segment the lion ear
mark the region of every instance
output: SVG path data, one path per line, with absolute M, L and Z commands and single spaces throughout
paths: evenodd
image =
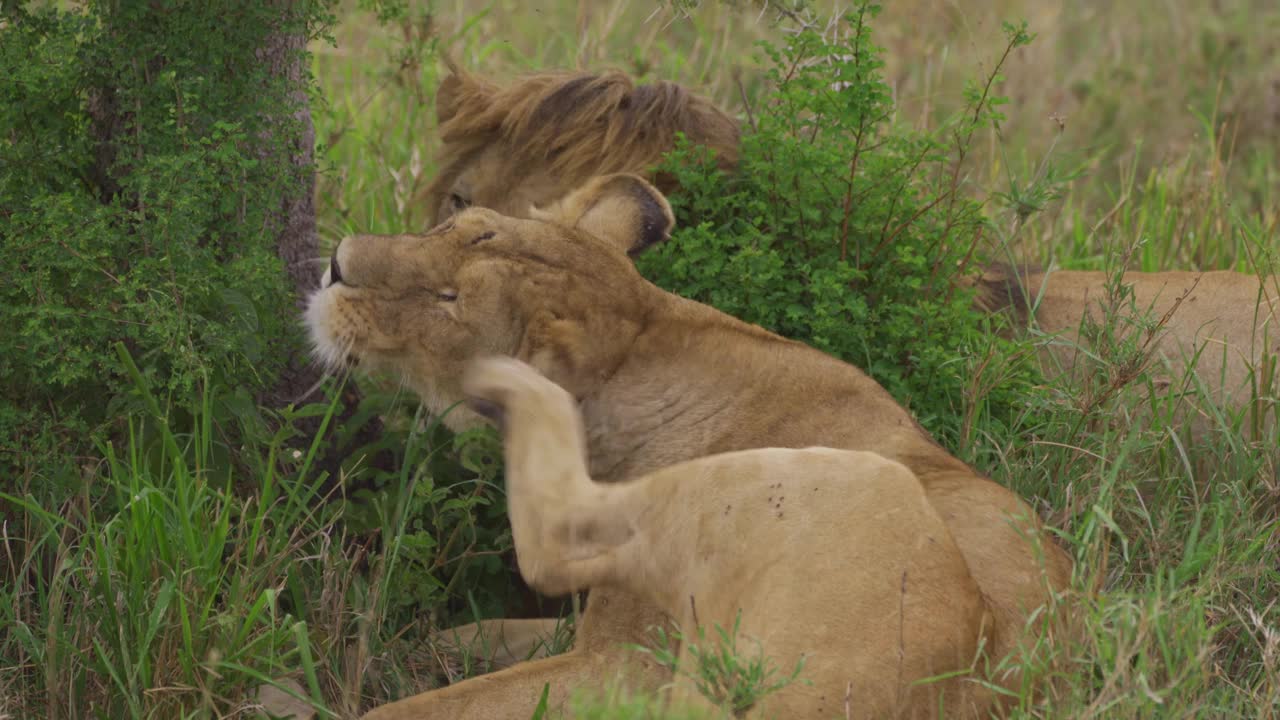
M 493 94 L 493 89 L 459 68 L 453 58 L 442 52 L 441 58 L 448 70 L 448 74 L 441 80 L 437 88 L 435 102 L 438 125 L 444 125 L 454 118 L 465 103 L 474 112 L 481 107 L 487 106 Z
M 457 113 L 459 105 L 459 100 L 462 93 L 462 86 L 465 81 L 460 75 L 451 73 L 442 80 L 438 86 L 435 99 L 437 119 L 438 125 L 443 125 L 453 118 Z
M 578 229 L 612 243 L 633 257 L 653 245 L 666 240 L 674 227 L 674 218 L 669 202 L 653 185 L 638 176 L 630 174 L 612 174 L 594 178 L 545 210 L 534 209 L 533 216 L 553 220 Z

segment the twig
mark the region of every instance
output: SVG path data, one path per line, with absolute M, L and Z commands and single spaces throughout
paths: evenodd
M 738 89 L 748 121 L 753 133 L 758 132 L 758 127 L 755 120 L 751 105 L 749 101 L 742 81 L 740 68 L 733 69 L 733 77 Z
M 899 637 L 898 660 L 896 689 L 901 699 L 902 683 L 903 667 L 905 659 L 905 621 L 904 614 L 905 598 L 907 579 L 907 572 L 905 569 L 902 574 L 900 595 L 899 602 Z

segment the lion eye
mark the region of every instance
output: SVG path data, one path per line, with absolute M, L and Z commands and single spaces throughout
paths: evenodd
M 456 290 L 450 289 L 442 290 L 437 293 L 438 298 L 442 301 L 449 302 L 453 302 L 457 300 L 458 294 Z
M 450 193 L 450 201 L 455 211 L 467 208 L 470 204 L 470 202 L 457 193 Z

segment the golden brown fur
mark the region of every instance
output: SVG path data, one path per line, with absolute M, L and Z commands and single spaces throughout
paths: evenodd
M 425 202 L 434 222 L 456 211 L 448 202 L 450 193 L 459 192 L 469 204 L 492 208 L 506 215 L 523 216 L 530 204 L 543 205 L 561 198 L 596 174 L 617 172 L 642 173 L 672 147 L 676 130 L 715 150 L 727 170 L 737 164 L 739 133 L 736 122 L 709 102 L 670 82 L 638 87 L 623 73 L 596 75 L 553 73 L 537 74 L 503 88 L 450 66 L 452 73 L 441 82 L 437 97 L 443 145 L 440 157 L 441 171 L 427 190 Z M 1204 273 L 1194 293 L 1172 314 L 1158 351 L 1162 366 L 1155 369 L 1155 385 L 1180 390 L 1188 359 L 1205 347 L 1196 370 L 1210 397 L 1228 409 L 1241 408 L 1253 398 L 1247 385 L 1253 376 L 1265 374 L 1262 362 L 1266 350 L 1276 351 L 1278 336 L 1275 286 L 1262 295 L 1258 277 L 1236 273 Z M 1047 276 L 1050 280 L 1036 307 L 1036 323 L 1044 332 L 1063 335 L 1048 345 L 1041 355 L 1048 373 L 1074 375 L 1084 369 L 1076 367 L 1096 348 L 1076 346 L 1078 324 L 1092 302 L 1105 293 L 1105 279 L 1100 273 L 1069 271 L 1015 275 L 1002 266 L 991 266 L 977 282 L 983 293 L 978 302 L 990 311 L 1012 309 L 1026 319 L 1027 298 L 1036 299 Z M 1127 273 L 1142 310 L 1155 300 L 1154 316 L 1162 317 L 1191 277 L 1174 273 Z M 1280 378 L 1271 384 L 1259 377 L 1262 399 L 1255 411 L 1274 419 Z M 660 191 L 670 193 L 678 190 L 669 178 L 657 178 Z
M 989 650 L 996 659 L 1014 652 L 1029 637 L 1022 624 L 1070 581 L 1071 560 L 1043 531 L 1032 509 L 1012 492 L 977 473 L 942 449 L 884 389 L 856 368 L 826 354 L 661 290 L 640 276 L 626 253 L 667 237 L 673 223 L 666 199 L 635 176 L 608 176 L 592 182 L 549 210 L 554 220 L 511 218 L 480 207 L 465 210 L 423 236 L 359 236 L 342 241 L 306 315 L 320 357 L 336 364 L 353 355 L 364 366 L 395 371 L 438 414 L 463 399 L 463 372 L 477 356 L 507 354 L 528 363 L 577 399 L 585 422 L 590 475 L 599 481 L 618 482 L 711 454 L 765 447 L 800 448 L 813 446 L 874 451 L 909 468 L 951 533 L 993 616 Z M 634 659 L 619 643 L 645 641 L 645 628 L 663 622 L 664 612 L 645 598 L 609 587 L 592 590 L 573 649 L 567 654 L 526 663 L 385 706 L 367 716 L 381 720 L 417 718 L 527 718 L 546 682 L 555 706 L 575 687 L 599 684 L 626 666 L 634 684 L 651 688 L 664 681 L 661 670 Z M 453 409 L 444 421 L 454 428 L 471 427 L 482 419 L 468 408 Z M 848 547 L 847 563 L 832 572 L 858 572 L 877 561 Z M 994 680 L 1017 688 L 1017 673 Z
M 671 617 L 686 637 L 716 637 L 716 628 L 731 629 L 740 621 L 739 647 L 760 643 L 776 668 L 789 671 L 803 656 L 805 684 L 794 683 L 752 707 L 747 717 L 814 718 L 842 715 L 845 694 L 858 699 L 856 717 L 932 718 L 941 703 L 949 717 L 976 717 L 991 704 L 987 692 L 963 676 L 925 683 L 921 681 L 969 667 L 990 637 L 991 614 L 955 542 L 915 476 L 904 466 L 874 453 L 823 448 L 743 450 L 690 460 L 613 485 L 593 482 L 586 466 L 585 428 L 573 397 L 522 362 L 504 358 L 478 360 L 464 379 L 464 389 L 491 409 L 504 433 L 509 513 L 520 572 L 531 586 L 554 595 L 591 588 L 614 588 L 645 599 Z M 699 700 L 692 681 L 680 675 L 674 695 L 685 704 Z M 688 670 L 693 664 L 686 646 L 679 661 Z M 850 558 L 874 558 L 873 562 L 851 563 Z
M 715 150 L 718 163 L 727 170 L 737 164 L 738 124 L 712 103 L 675 83 L 663 81 L 637 85 L 625 72 L 584 73 L 550 72 L 530 75 L 504 88 L 449 64 L 450 72 L 437 89 L 436 108 L 442 144 L 437 157 L 439 172 L 420 197 L 432 227 L 466 205 L 484 206 L 506 215 L 521 217 L 531 205 L 542 206 L 562 198 L 594 176 L 618 172 L 645 173 L 675 146 L 677 132 L 683 132 L 691 142 Z M 670 177 L 649 176 L 663 192 L 675 189 Z
M 1142 339 L 1141 319 L 1168 321 L 1150 337 L 1151 361 L 1148 368 L 1157 397 L 1185 398 L 1177 407 L 1179 417 L 1194 417 L 1193 430 L 1201 434 L 1212 426 L 1212 411 L 1196 402 L 1204 395 L 1218 408 L 1249 410 L 1245 428 L 1268 432 L 1275 424 L 1280 383 L 1274 363 L 1280 356 L 1280 289 L 1254 275 L 1226 271 L 1198 272 L 1123 273 L 1121 282 L 1132 287 L 1132 298 L 1112 299 L 1107 292 L 1107 273 L 1087 271 L 1044 271 L 1000 265 L 988 268 L 978 281 L 978 303 L 988 311 L 1010 311 L 1017 326 L 1033 325 L 1051 337 L 1041 347 L 1042 364 L 1049 376 L 1063 375 L 1068 382 L 1079 382 L 1101 350 L 1081 328 L 1086 315 L 1095 323 L 1113 326 L 1118 339 L 1136 334 Z

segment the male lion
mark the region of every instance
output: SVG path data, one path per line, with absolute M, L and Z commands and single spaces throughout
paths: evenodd
M 512 216 L 525 216 L 530 205 L 542 206 L 564 197 L 599 173 L 647 173 L 674 145 L 675 132 L 684 132 L 692 142 L 711 148 L 726 171 L 737 165 L 739 134 L 736 122 L 708 101 L 670 82 L 636 87 L 625 74 L 537 74 L 501 89 L 448 63 L 451 71 L 440 84 L 436 101 L 443 144 L 438 158 L 441 169 L 424 194 L 432 226 L 471 204 L 487 207 Z M 1152 341 L 1153 356 L 1163 365 L 1153 370 L 1157 388 L 1179 391 L 1189 368 L 1195 368 L 1210 398 L 1224 407 L 1236 409 L 1261 394 L 1260 411 L 1274 421 L 1276 393 L 1280 380 L 1266 362 L 1280 353 L 1280 290 L 1265 287 L 1257 276 L 1233 272 L 1185 273 L 1129 273 L 1122 280 L 1133 286 L 1139 311 L 1151 309 L 1157 319 L 1174 310 L 1164 331 Z M 1019 275 L 991 266 L 980 280 L 979 306 L 989 311 L 1026 309 L 1025 297 L 1038 298 L 1032 313 L 1013 313 L 1022 326 L 1032 318 L 1044 333 L 1059 337 L 1040 353 L 1048 375 L 1077 373 L 1077 364 L 1095 350 L 1087 342 L 1077 348 L 1079 326 L 1086 313 L 1099 314 L 1094 300 L 1104 295 L 1105 277 L 1099 272 L 1068 271 Z M 650 177 L 665 194 L 679 190 L 670 177 Z M 1198 282 L 1178 305 L 1174 301 Z
M 1046 534 L 1034 512 L 1016 494 L 979 474 L 941 448 L 883 388 L 852 365 L 658 288 L 639 275 L 628 255 L 667 238 L 674 223 L 669 204 L 655 188 L 635 175 L 607 175 L 594 180 L 530 219 L 507 217 L 485 208 L 469 208 L 424 235 L 348 237 L 339 244 L 306 313 L 318 357 L 335 366 L 355 358 L 361 366 L 398 373 L 436 415 L 463 401 L 463 371 L 479 356 L 501 354 L 524 360 L 578 401 L 586 431 L 590 474 L 599 481 L 616 482 L 715 453 L 766 447 L 801 448 L 814 446 L 873 451 L 909 468 L 950 532 L 993 617 L 986 653 L 997 662 L 1040 633 L 1043 619 L 1026 622 L 1069 584 L 1073 561 Z M 575 687 L 599 684 L 634 657 L 618 644 L 645 641 L 645 629 L 663 622 L 663 612 L 641 596 L 608 587 L 593 589 L 571 652 L 524 663 L 385 706 L 368 718 L 527 718 L 545 684 L 550 683 L 550 702 L 558 706 Z M 864 572 L 879 561 L 850 546 L 831 574 Z M 483 421 L 475 412 L 459 406 L 444 416 L 448 426 L 461 430 Z M 653 687 L 664 679 L 659 667 L 632 665 L 631 679 L 641 687 Z M 951 600 L 906 579 L 906 596 L 921 592 L 942 613 Z M 1017 689 L 1020 678 L 1013 672 L 990 680 Z M 809 586 L 779 592 L 809 592 Z
M 556 594 L 591 588 L 615 588 L 644 599 L 676 620 L 685 638 L 716 637 L 714 627 L 739 629 L 745 640 L 756 640 L 783 672 L 804 658 L 803 685 L 794 683 L 751 707 L 751 717 L 801 718 L 835 716 L 847 694 L 858 717 L 932 717 L 944 706 L 948 717 L 976 717 L 990 705 L 990 694 L 960 674 L 930 682 L 919 682 L 968 668 L 990 636 L 991 619 L 986 603 L 948 529 L 916 477 L 905 466 L 874 453 L 825 448 L 741 450 L 691 460 L 613 485 L 595 483 L 588 473 L 585 428 L 573 397 L 517 359 L 481 359 L 464 376 L 463 388 L 504 431 L 509 515 L 520 571 L 530 586 Z M 700 699 L 690 678 L 682 675 L 676 680 L 676 697 L 688 705 Z M 677 665 L 692 674 L 696 668 L 685 644 Z
M 622 72 L 592 73 L 549 72 L 531 75 L 505 89 L 462 71 L 446 57 L 450 72 L 438 86 L 435 103 L 442 145 L 436 159 L 440 171 L 419 197 L 428 214 L 428 226 L 433 226 L 463 208 L 476 204 L 515 217 L 525 216 L 530 206 L 547 206 L 595 176 L 617 172 L 643 173 L 675 145 L 677 132 L 683 133 L 692 142 L 715 150 L 718 164 L 727 171 L 737 163 L 739 132 L 736 122 L 708 100 L 675 83 L 663 81 L 638 85 Z M 655 175 L 648 178 L 664 193 L 676 189 L 673 178 Z

